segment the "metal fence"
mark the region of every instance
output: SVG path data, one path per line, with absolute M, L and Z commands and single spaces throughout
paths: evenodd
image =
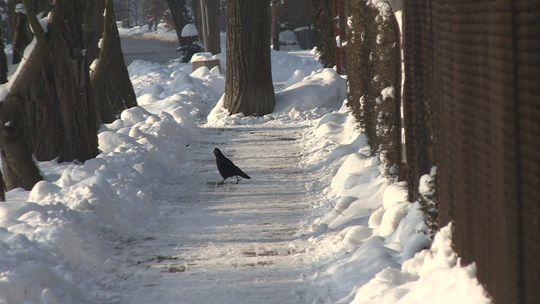
M 437 188 L 441 225 L 453 220 L 455 248 L 465 263 L 476 262 L 479 279 L 497 303 L 540 303 L 540 0 L 494 0 L 490 1 L 450 0 L 433 0 L 428 1 L 405 1 L 404 21 L 406 78 L 404 95 L 409 183 L 415 197 L 418 177 L 434 165 L 438 165 Z

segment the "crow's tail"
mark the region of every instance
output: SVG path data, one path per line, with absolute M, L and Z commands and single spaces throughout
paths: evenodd
M 251 179 L 251 177 L 249 176 L 241 170 L 239 168 L 238 171 L 238 176 L 240 176 L 246 179 Z

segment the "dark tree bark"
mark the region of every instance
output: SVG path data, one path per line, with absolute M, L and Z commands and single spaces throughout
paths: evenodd
M 21 0 L 9 0 L 7 1 L 8 9 L 8 21 L 10 36 L 13 38 L 15 30 L 15 5 Z
M 198 0 L 197 3 L 198 8 L 196 17 L 199 34 L 199 38 L 205 47 L 205 51 L 213 54 L 217 54 L 221 52 L 220 43 L 219 15 L 220 13 L 219 4 L 219 0 Z
M 275 105 L 275 99 L 271 73 L 270 48 L 270 6 L 268 0 L 228 0 L 227 52 L 227 71 L 224 106 L 232 113 L 242 113 L 246 115 L 252 115 L 261 116 L 272 112 Z
M 98 104 L 101 121 L 108 123 L 114 121 L 123 110 L 137 105 L 136 98 L 123 57 L 118 30 L 116 24 L 112 0 L 106 0 L 107 5 L 106 9 L 104 26 L 102 48 L 100 52 L 98 64 L 92 74 L 91 81 L 93 90 Z
M 106 0 L 86 0 L 85 3 L 83 24 L 84 42 L 88 67 L 89 67 L 92 62 L 99 57 L 99 51 L 98 45 L 99 39 L 103 36 L 104 22 L 103 12 L 104 12 Z
M 0 38 L 7 42 L 10 41 L 11 33 L 10 31 L 11 27 L 8 21 L 10 19 L 6 17 L 9 15 L 9 11 L 7 3 L 5 0 L 0 0 L 0 36 L 3 38 Z
M 56 0 L 48 26 L 48 34 L 44 33 L 35 15 L 35 11 L 29 1 L 25 1 L 29 22 L 35 34 L 37 42 L 25 65 L 20 68 L 19 75 L 12 85 L 9 95 L 2 104 L 0 123 L 4 125 L 9 122 L 10 128 L 0 128 L 0 146 L 4 154 L 6 165 L 4 175 L 8 189 L 20 186 L 30 188 L 41 178 L 32 158 L 31 150 L 38 160 L 48 160 L 56 158 L 60 161 L 77 159 L 81 161 L 94 157 L 97 153 L 97 113 L 94 107 L 91 91 L 88 71 L 83 50 L 82 35 L 82 2 L 77 0 Z
M 178 39 L 180 45 L 184 45 L 183 40 L 181 36 L 182 30 L 184 26 L 192 22 L 189 12 L 187 8 L 185 0 L 167 0 L 168 5 L 172 16 L 176 31 Z
M 58 157 L 59 161 L 69 161 L 75 159 L 84 161 L 97 155 L 97 125 L 98 119 L 91 88 L 87 62 L 84 50 L 82 23 L 84 7 L 82 0 L 57 0 L 54 7 L 55 13 L 54 17 L 63 21 L 53 20 L 45 39 L 49 49 L 46 62 L 38 77 L 30 82 L 27 91 L 20 94 L 26 106 L 26 117 L 29 137 L 35 155 L 38 160 L 49 160 Z
M 21 62 L 23 55 L 25 49 L 32 40 L 31 35 L 28 28 L 28 24 L 26 15 L 20 13 L 16 13 L 14 17 L 15 21 L 15 29 L 13 39 L 13 52 L 12 63 L 17 64 Z
M 194 23 L 200 36 L 201 36 L 203 31 L 202 24 L 202 17 L 201 4 L 201 0 L 192 0 L 193 24 Z
M 5 195 L 5 191 L 6 189 L 1 170 L 0 171 L 0 201 L 4 202 L 5 201 L 6 201 Z
M 39 170 L 34 162 L 30 149 L 27 142 L 24 127 L 24 122 L 22 106 L 16 98 L 12 98 L 0 103 L 0 145 L 3 173 L 2 184 L 5 180 L 5 188 L 8 190 L 21 187 L 29 191 L 38 181 L 42 180 Z
M 0 38 L 0 84 L 3 84 L 7 82 L 7 73 L 8 71 L 7 58 L 4 51 L 4 46 L 1 35 Z
M 335 53 L 336 43 L 334 37 L 334 26 L 333 28 L 334 20 L 332 14 L 332 0 L 313 0 L 313 5 L 315 16 L 316 46 L 320 54 L 320 62 L 326 67 L 333 67 L 336 63 L 336 58 Z

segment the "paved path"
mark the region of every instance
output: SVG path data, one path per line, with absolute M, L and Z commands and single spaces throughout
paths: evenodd
M 122 48 L 124 55 L 124 60 L 128 66 L 134 59 L 141 59 L 147 61 L 160 63 L 162 64 L 168 62 L 169 60 L 179 58 L 179 53 L 175 51 L 178 46 L 178 42 L 171 42 L 155 40 L 132 39 L 126 38 L 122 38 L 121 41 Z
M 160 222 L 149 228 L 150 238 L 129 243 L 119 247 L 119 256 L 124 255 L 129 275 L 125 277 L 123 297 L 118 303 L 224 303 L 313 303 L 314 295 L 306 279 L 313 244 L 301 238 L 303 225 L 302 220 L 309 210 L 310 197 L 306 193 L 306 187 L 309 177 L 304 174 L 301 165 L 301 149 L 298 142 L 303 128 L 276 123 L 276 125 L 259 125 L 239 126 L 222 129 L 203 129 L 203 142 L 193 150 L 193 162 L 199 164 L 196 175 L 173 183 L 162 190 L 164 201 L 156 204 L 162 215 Z M 218 147 L 247 173 L 251 176 L 252 180 L 241 180 L 239 184 L 234 184 L 235 178 L 223 185 L 216 185 L 221 179 L 216 169 L 212 149 Z

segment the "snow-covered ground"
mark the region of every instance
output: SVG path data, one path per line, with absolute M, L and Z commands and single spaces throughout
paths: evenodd
M 41 162 L 40 167 L 46 177 L 29 192 L 18 189 L 8 192 L 8 202 L 0 204 L 0 303 L 490 303 L 476 279 L 474 265 L 462 266 L 451 248 L 450 227 L 444 228 L 431 244 L 422 232 L 424 225 L 417 203 L 406 202 L 405 184 L 390 182 L 381 175 L 379 159 L 369 156 L 366 140 L 343 102 L 346 95 L 346 81 L 331 69 L 321 69 L 311 52 L 288 53 L 272 52 L 273 76 L 278 89 L 276 111 L 259 119 L 227 114 L 220 101 L 224 88 L 224 77 L 216 70 L 200 69 L 192 73 L 190 65 L 171 62 L 165 65 L 136 60 L 128 67 L 140 107 L 125 110 L 118 120 L 101 128 L 99 135 L 100 155 L 84 163 Z M 217 146 L 253 179 L 221 184 L 212 151 Z

